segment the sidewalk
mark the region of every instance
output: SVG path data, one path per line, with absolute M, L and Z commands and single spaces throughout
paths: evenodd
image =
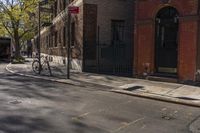
M 46 73 L 42 73 L 41 75 L 36 75 L 32 70 L 32 59 L 25 59 L 28 61 L 24 64 L 8 64 L 7 68 L 6 68 L 9 72 L 17 74 L 24 76 L 26 76 L 43 79 L 58 82 L 80 86 L 91 85 L 102 86 L 105 88 L 109 89 L 109 91 L 119 93 L 131 95 L 141 97 L 149 98 L 159 100 L 188 105 L 200 107 L 200 87 L 197 87 L 179 84 L 171 83 L 160 82 L 130 78 L 114 76 L 103 75 L 90 73 L 79 72 L 72 70 L 71 71 L 70 76 L 70 80 L 66 79 L 67 75 L 67 70 L 65 65 L 59 65 L 54 63 L 50 63 L 50 64 L 52 71 L 53 76 L 47 76 L 50 74 Z

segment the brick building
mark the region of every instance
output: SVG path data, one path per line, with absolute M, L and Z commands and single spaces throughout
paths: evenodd
M 175 77 L 181 80 L 185 81 L 189 80 L 194 81 L 198 79 L 198 72 L 200 67 L 199 58 L 199 42 L 199 27 L 199 13 L 200 5 L 199 0 L 137 0 L 135 6 L 135 13 L 136 11 L 135 20 L 135 30 L 134 61 L 135 75 L 142 75 L 146 73 L 158 76 L 164 76 Z
M 172 77 L 184 81 L 188 80 L 193 81 L 199 80 L 200 67 L 199 38 L 199 8 L 200 2 L 197 0 L 119 0 L 75 0 L 68 3 L 72 5 L 80 7 L 80 13 L 76 15 L 72 15 L 71 26 L 71 37 L 72 51 L 71 55 L 72 59 L 72 68 L 82 71 L 101 73 L 105 73 L 130 76 L 139 76 L 150 75 L 164 77 Z M 66 30 L 65 17 L 63 16 L 67 16 L 64 11 L 68 2 L 63 0 L 56 0 L 54 4 L 53 23 L 52 25 L 43 29 L 42 32 L 41 53 L 50 55 L 53 61 L 65 64 L 67 60 L 66 56 L 67 46 Z
M 67 36 L 66 29 L 67 27 L 65 21 L 69 22 L 65 11 L 64 10 L 68 4 L 69 5 L 77 6 L 81 9 L 78 15 L 71 14 L 71 35 L 70 33 L 71 46 L 72 68 L 77 70 L 91 72 L 106 73 L 120 75 L 132 75 L 133 61 L 133 38 L 134 16 L 133 12 L 134 2 L 131 0 L 75 0 L 71 1 L 61 0 L 56 0 L 53 7 L 54 7 L 52 25 L 44 28 L 41 32 L 41 53 L 50 55 L 52 60 L 61 64 L 66 63 L 67 59 L 66 55 L 67 53 Z

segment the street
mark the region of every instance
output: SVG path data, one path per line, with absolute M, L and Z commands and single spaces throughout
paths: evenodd
M 0 78 L 1 76 L 0 85 L 0 133 L 192 133 L 200 133 L 200 109 L 198 108 L 180 105 L 158 101 L 125 95 L 109 92 L 109 88 L 102 88 L 90 85 L 75 86 L 31 78 L 14 75 L 5 71 L 6 63 L 0 63 Z

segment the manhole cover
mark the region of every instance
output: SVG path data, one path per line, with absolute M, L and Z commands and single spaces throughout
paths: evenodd
M 23 102 L 18 100 L 14 100 L 9 102 L 11 104 L 19 104 Z

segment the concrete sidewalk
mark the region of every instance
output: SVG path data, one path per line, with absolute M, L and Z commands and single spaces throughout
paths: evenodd
M 53 76 L 49 76 L 49 72 L 42 72 L 41 75 L 36 75 L 32 70 L 32 59 L 27 59 L 26 63 L 24 64 L 8 64 L 6 69 L 10 72 L 24 76 L 32 77 L 58 82 L 75 85 L 83 86 L 87 84 L 102 86 L 109 89 L 109 91 L 131 95 L 136 96 L 149 98 L 159 100 L 177 103 L 200 107 L 200 87 L 197 87 L 180 84 L 160 82 L 130 78 L 114 76 L 103 75 L 90 73 L 79 72 L 72 70 L 71 71 L 71 75 L 70 80 L 66 79 L 67 75 L 67 70 L 65 65 L 61 65 L 53 63 L 50 63 L 50 64 L 52 71 Z

